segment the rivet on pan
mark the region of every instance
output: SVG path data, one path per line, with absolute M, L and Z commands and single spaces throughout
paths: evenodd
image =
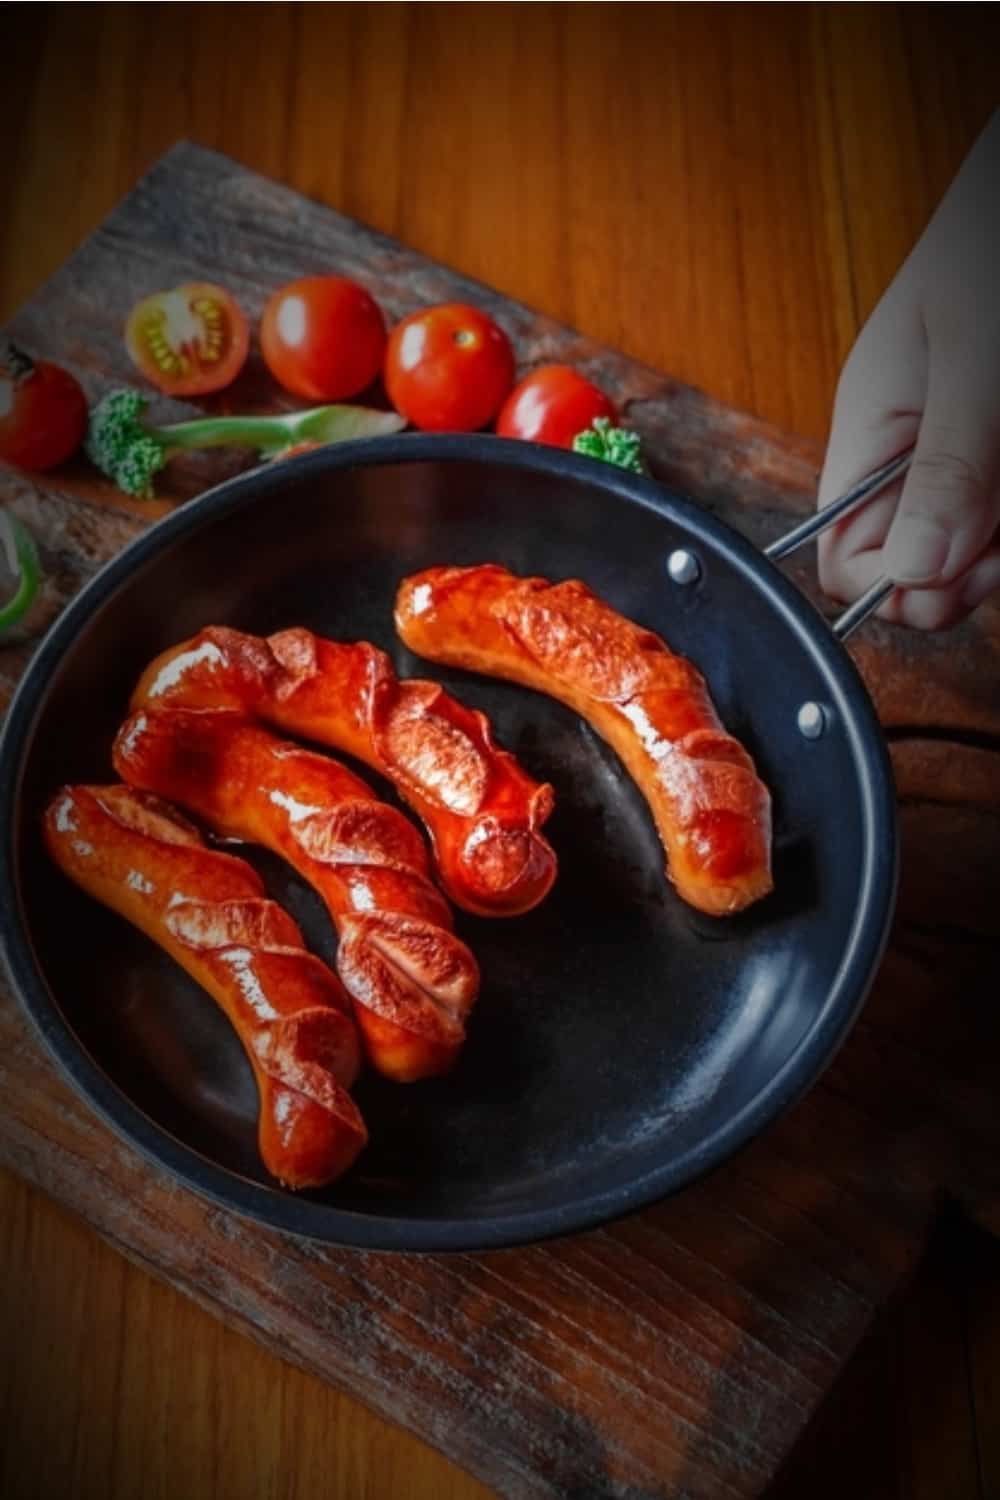
M 819 739 L 823 734 L 827 725 L 826 713 L 820 704 L 812 701 L 807 701 L 800 707 L 797 717 L 797 722 L 799 730 L 804 737 L 810 740 Z
M 675 549 L 668 558 L 668 572 L 673 581 L 682 585 L 688 585 L 697 581 L 701 574 L 701 566 L 696 556 L 685 549 Z

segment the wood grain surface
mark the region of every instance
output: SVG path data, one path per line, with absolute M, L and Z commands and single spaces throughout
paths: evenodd
M 493 304 L 533 359 L 566 348 L 627 399 L 662 472 L 762 539 L 807 507 L 839 362 L 995 100 L 995 23 L 976 8 L 867 6 L 124 6 L 6 7 L 17 63 L 0 103 L 6 139 L 0 307 L 9 314 L 178 136 L 196 137 L 581 330 L 590 344 L 500 300 Z M 878 626 L 857 650 L 894 740 L 907 840 L 901 928 L 866 1017 L 822 1084 L 785 1122 L 704 1186 L 623 1225 L 556 1247 L 450 1262 L 308 1254 L 278 1236 L 246 1232 L 137 1163 L 56 1080 L 8 1006 L 2 1013 L 3 1160 L 96 1225 L 109 1240 L 278 1352 L 338 1383 L 512 1495 L 747 1495 L 761 1492 L 882 1302 L 914 1266 L 944 1186 L 985 1222 L 997 1225 L 997 1037 L 989 987 L 996 849 L 997 611 L 991 606 L 947 641 L 918 643 Z M 1 1478 L 12 1494 L 218 1493 L 473 1496 L 484 1492 L 410 1439 L 220 1331 L 15 1186 L 8 1188 L 7 1257 L 26 1289 L 4 1305 L 6 1341 L 57 1344 L 80 1375 L 31 1407 L 9 1366 L 6 1414 L 44 1413 L 27 1443 L 7 1443 Z M 125 372 L 113 322 L 144 278 L 191 268 L 237 285 L 254 311 L 265 289 L 292 271 L 353 263 L 393 313 L 461 285 L 434 265 L 347 234 L 315 210 L 182 152 L 78 265 L 95 273 L 51 287 L 15 323 L 29 344 L 73 363 L 93 391 Z M 149 508 L 123 505 L 79 465 L 41 489 L 4 474 L 3 495 L 41 534 L 53 580 L 50 610 L 140 526 Z M 170 500 L 195 492 L 207 476 L 195 465 L 175 475 Z M 27 661 L 28 644 L 0 657 L 7 691 Z M 599 347 L 603 342 L 672 376 L 667 381 Z M 794 442 L 726 405 L 800 433 Z M 139 1441 L 140 1410 L 159 1438 Z

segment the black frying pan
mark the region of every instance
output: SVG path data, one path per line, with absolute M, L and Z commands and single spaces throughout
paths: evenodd
M 201 1192 L 282 1229 L 332 1242 L 398 1249 L 484 1248 L 579 1229 L 661 1197 L 711 1168 L 762 1129 L 817 1077 L 855 1018 L 880 959 L 895 896 L 896 836 L 891 774 L 877 718 L 853 664 L 813 605 L 746 541 L 703 511 L 648 482 L 587 458 L 488 437 L 399 437 L 334 447 L 233 479 L 161 521 L 103 570 L 66 610 L 36 654 L 11 708 L 0 752 L 0 891 L 10 969 L 19 994 L 52 1052 L 87 1098 L 122 1135 Z M 480 959 L 484 986 L 460 1065 L 449 1079 L 403 1087 L 369 1076 L 357 1088 L 372 1142 L 350 1174 L 326 1191 L 295 1196 L 272 1185 L 256 1157 L 256 1090 L 238 1042 L 214 1004 L 145 938 L 77 892 L 47 861 L 37 832 L 42 804 L 62 781 L 112 780 L 108 749 L 138 674 L 152 656 L 210 622 L 265 633 L 293 624 L 386 647 L 403 674 L 431 675 L 491 717 L 501 740 L 558 794 L 548 831 L 561 862 L 552 896 L 529 916 L 500 922 L 460 917 L 458 929 Z M 775 893 L 738 918 L 709 919 L 683 905 L 664 881 L 661 849 L 643 801 L 613 754 L 572 711 L 525 689 L 421 664 L 394 637 L 391 606 L 400 577 L 431 564 L 488 562 L 552 578 L 579 576 L 621 611 L 659 633 L 705 671 L 723 720 L 749 747 L 775 799 Z M 329 959 L 333 940 L 317 899 L 274 858 L 248 850 L 275 897 L 288 905 L 316 950 Z

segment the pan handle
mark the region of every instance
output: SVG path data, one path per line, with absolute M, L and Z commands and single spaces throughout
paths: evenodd
M 911 461 L 913 448 L 906 450 L 861 480 L 843 495 L 764 549 L 764 555 L 774 561 L 783 558 L 839 520 L 854 512 L 906 471 Z M 868 590 L 835 620 L 831 626 L 834 636 L 843 641 L 871 615 L 895 589 L 892 579 L 881 575 Z

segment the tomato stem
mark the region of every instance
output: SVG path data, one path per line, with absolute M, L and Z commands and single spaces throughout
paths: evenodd
M 14 383 L 17 384 L 27 379 L 33 374 L 35 367 L 34 361 L 6 335 L 0 333 L 0 366 Z

